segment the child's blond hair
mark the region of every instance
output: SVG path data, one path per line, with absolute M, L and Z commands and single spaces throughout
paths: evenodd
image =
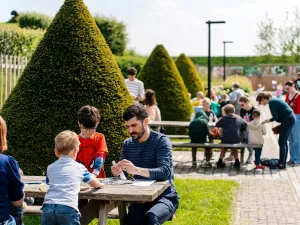
M 56 136 L 55 139 L 55 150 L 56 150 L 58 154 L 67 155 L 72 151 L 75 149 L 79 148 L 79 144 L 80 144 L 78 137 L 76 133 L 68 130 L 64 131 L 63 131 Z

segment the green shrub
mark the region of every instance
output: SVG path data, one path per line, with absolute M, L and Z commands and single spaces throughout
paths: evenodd
M 155 91 L 158 105 L 161 111 L 162 120 L 179 121 L 190 121 L 190 115 L 192 111 L 192 107 L 188 96 L 188 92 L 181 77 L 177 68 L 174 62 L 171 58 L 166 50 L 163 45 L 157 45 L 149 57 L 146 63 L 139 74 L 138 79 L 142 80 L 146 89 L 151 89 Z
M 246 92 L 250 94 L 251 94 L 253 90 L 252 88 L 252 84 L 248 77 L 242 76 L 228 76 L 224 83 L 224 89 L 228 89 L 232 88 L 232 84 L 235 82 L 238 82 L 240 85 L 241 89 L 242 89 Z
M 195 94 L 199 91 L 205 92 L 205 90 L 200 78 L 193 63 L 190 59 L 190 58 L 185 55 L 186 54 L 181 54 L 177 59 L 175 63 L 178 69 L 186 87 L 193 97 L 197 95 Z
M 137 69 L 138 73 L 140 72 L 146 61 L 146 57 L 138 56 L 116 56 L 116 59 L 119 67 L 121 71 L 124 78 L 128 78 L 127 69 L 130 67 L 134 67 Z
M 110 172 L 110 162 L 119 158 L 122 143 L 128 135 L 122 119 L 122 115 L 125 108 L 133 103 L 116 62 L 106 42 L 82 0 L 66 0 L 63 4 L 33 55 L 17 85 L 12 91 L 1 112 L 8 125 L 8 137 L 9 149 L 8 154 L 12 154 L 18 161 L 25 174 L 32 175 L 43 175 L 48 165 L 55 160 L 54 151 L 54 137 L 63 130 L 71 130 L 79 132 L 77 121 L 77 112 L 81 106 L 89 104 L 99 108 L 101 115 L 101 120 L 97 130 L 105 135 L 109 151 L 105 171 Z
M 31 56 L 32 54 L 35 50 L 38 44 L 42 38 L 44 34 L 44 31 L 40 30 L 24 29 L 19 28 L 13 24 L 0 24 L 0 53 L 3 54 L 10 55 L 14 55 Z
M 21 13 L 18 17 L 18 23 L 20 28 L 24 28 L 39 29 L 47 29 L 50 25 L 52 21 L 52 18 L 44 14 L 35 12 L 24 12 L 26 13 Z
M 118 55 L 122 55 L 125 49 L 127 44 L 127 40 L 126 25 L 122 22 L 120 22 L 113 18 L 108 18 L 103 16 L 95 15 L 94 19 L 97 25 L 105 39 L 111 50 L 113 54 Z

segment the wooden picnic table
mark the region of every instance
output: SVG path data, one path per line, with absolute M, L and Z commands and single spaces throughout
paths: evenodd
M 81 191 L 79 194 L 79 199 L 90 199 L 80 210 L 82 216 L 81 219 L 81 225 L 87 225 L 95 218 L 99 218 L 98 225 L 103 225 L 107 224 L 108 213 L 116 207 L 118 207 L 119 213 L 120 225 L 124 225 L 124 219 L 126 212 L 126 202 L 152 202 L 160 195 L 169 187 L 169 181 L 159 181 L 149 186 L 134 186 L 130 184 L 116 185 L 107 185 L 102 189 L 97 189 L 91 188 L 85 191 Z M 24 190 L 26 198 L 27 197 L 45 198 L 44 197 L 48 189 L 48 185 L 45 184 L 45 177 L 41 176 L 23 176 L 21 181 L 42 181 L 44 184 L 33 184 L 25 185 Z
M 181 127 L 188 128 L 190 123 L 190 121 L 151 121 L 149 124 L 150 127 L 157 127 L 161 126 L 168 127 Z M 208 123 L 210 127 L 214 127 L 216 123 Z

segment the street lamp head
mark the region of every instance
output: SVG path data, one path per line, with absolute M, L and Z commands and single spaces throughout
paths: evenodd
M 223 41 L 224 45 L 226 43 L 235 43 L 232 41 Z
M 224 21 L 207 21 L 206 24 L 223 24 L 226 22 Z

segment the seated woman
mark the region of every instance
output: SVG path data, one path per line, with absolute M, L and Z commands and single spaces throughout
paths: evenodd
M 161 121 L 161 114 L 159 109 L 157 105 L 155 93 L 153 90 L 149 89 L 147 89 L 145 93 L 145 98 L 144 102 L 146 106 L 146 110 L 148 115 L 149 120 L 152 121 Z M 161 127 L 158 127 L 156 130 L 156 131 L 164 133 L 161 131 L 164 129 Z
M 7 149 L 6 136 L 6 124 L 2 117 L 0 117 L 0 172 L 1 170 L 0 177 L 0 224 L 7 224 L 11 225 L 22 224 L 21 218 L 22 216 L 22 206 L 24 198 L 24 194 L 23 189 L 24 186 L 20 179 L 20 170 L 19 166 L 17 162 L 13 157 L 2 154 Z M 9 213 L 11 209 L 11 214 Z M 11 204 L 11 207 L 8 205 Z M 12 217 L 15 216 L 16 218 Z

